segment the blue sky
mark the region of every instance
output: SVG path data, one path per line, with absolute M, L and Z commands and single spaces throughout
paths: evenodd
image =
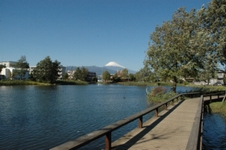
M 148 47 L 149 35 L 155 30 L 156 25 L 161 25 L 164 21 L 171 20 L 173 14 L 179 7 L 186 7 L 187 12 L 193 8 L 198 9 L 204 4 L 207 5 L 211 0 L 0 0 L 0 61 L 17 61 L 23 55 L 25 55 L 30 66 L 35 66 L 41 60 L 48 56 L 53 60 L 59 60 L 63 66 L 91 66 L 93 65 L 101 67 L 111 61 L 116 62 L 123 66 L 135 71 L 139 71 L 143 67 L 143 63 Z

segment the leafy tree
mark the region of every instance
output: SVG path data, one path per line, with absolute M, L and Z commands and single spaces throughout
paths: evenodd
M 213 56 L 210 58 L 219 62 L 226 68 L 226 23 L 226 0 L 213 0 L 208 4 L 207 8 L 202 7 L 202 15 L 200 15 L 201 21 L 205 30 L 205 31 L 211 38 L 208 39 L 208 40 L 210 44 L 209 49 L 212 50 Z
M 82 67 L 81 70 L 81 80 L 84 81 L 87 79 L 88 73 L 88 69 L 84 67 Z
M 16 68 L 14 72 L 14 76 L 19 76 L 20 80 L 24 78 L 25 75 L 28 71 L 29 65 L 26 60 L 26 56 L 21 56 L 21 57 L 16 63 L 14 67 Z
M 120 82 L 121 80 L 120 76 L 119 78 L 117 71 L 113 76 L 113 81 L 116 82 Z
M 126 79 L 128 78 L 128 70 L 126 68 L 122 70 L 121 74 L 121 78 Z
M 81 68 L 81 69 L 78 67 L 77 67 L 74 73 L 74 79 L 76 80 L 80 80 L 85 81 L 87 79 L 88 73 L 88 69 L 84 67 Z
M 110 81 L 110 74 L 107 70 L 103 72 L 102 74 L 102 78 L 106 83 L 109 79 Z
M 81 74 L 81 69 L 78 67 L 77 67 L 74 73 L 74 75 L 73 75 L 75 80 L 81 80 L 82 77 L 81 76 L 82 72 Z
M 135 81 L 136 80 L 135 75 L 130 73 L 129 76 L 129 80 L 131 81 Z
M 196 76 L 202 71 L 205 70 L 205 66 L 207 66 L 211 69 L 215 66 L 216 62 L 210 59 L 213 55 L 209 48 L 211 44 L 208 40 L 210 39 L 209 35 L 203 30 L 202 25 L 199 20 L 200 13 L 202 14 L 201 10 L 198 12 L 192 9 L 189 13 L 185 11 L 185 8 L 180 8 L 175 12 L 171 21 L 164 22 L 161 27 L 157 26 L 154 32 L 150 35 L 150 39 L 149 48 L 147 54 L 146 65 L 151 67 L 151 69 L 159 75 L 165 78 L 170 77 L 174 82 L 173 91 L 176 92 L 176 86 L 178 82 L 181 77 Z
M 145 67 L 141 69 L 137 72 L 136 73 L 135 75 L 136 81 L 143 81 L 148 82 L 150 77 L 150 73 L 151 73 L 149 68 L 147 67 Z
M 66 73 L 63 75 L 63 79 L 66 80 L 67 80 L 69 76 L 68 73 Z
M 57 79 L 59 76 L 60 70 L 60 66 L 61 68 L 60 61 L 59 63 L 56 59 L 53 63 L 51 60 L 49 56 L 48 55 L 45 59 L 40 61 L 37 65 L 33 72 L 33 76 L 36 81 L 47 82 L 51 83 L 51 84 L 55 83 Z

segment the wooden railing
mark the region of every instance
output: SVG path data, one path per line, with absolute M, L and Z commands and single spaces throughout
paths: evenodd
M 62 144 L 51 149 L 52 150 L 60 150 L 73 149 L 77 149 L 101 137 L 105 136 L 105 148 L 106 150 L 110 150 L 111 148 L 111 136 L 112 132 L 130 123 L 135 120 L 138 120 L 138 128 L 142 128 L 143 126 L 143 116 L 155 111 L 155 116 L 158 116 L 159 110 L 160 107 L 165 106 L 165 109 L 167 109 L 168 104 L 171 103 L 171 105 L 174 105 L 174 102 L 179 99 L 183 99 L 184 96 L 194 97 L 198 97 L 204 93 L 194 92 L 192 93 L 188 93 L 180 94 L 164 102 L 158 104 L 133 115 L 126 118 L 118 121 L 110 125 L 106 126 L 105 127 L 90 133 L 80 137 L 76 139 Z M 198 125 L 198 122 L 200 123 L 200 114 L 201 108 L 199 109 L 197 113 L 197 118 L 194 120 L 197 120 L 197 124 L 194 124 L 195 128 L 191 131 L 194 132 L 200 127 L 197 127 L 195 126 Z M 194 134 L 192 134 L 192 136 L 197 136 Z M 206 94 L 211 94 L 209 93 L 205 93 Z M 193 142 L 193 141 L 194 140 L 190 141 Z M 199 102 L 202 103 L 204 102 Z
M 200 100 L 194 121 L 190 135 L 188 141 L 187 145 L 186 150 L 195 150 L 202 149 L 202 138 L 201 133 L 202 135 L 203 118 L 203 111 L 204 105 L 203 105 L 204 103 L 203 94 L 200 99 Z
M 204 95 L 201 95 L 200 100 L 194 121 L 190 135 L 188 141 L 187 145 L 186 150 L 201 150 L 202 148 L 202 141 L 203 123 L 203 116 L 205 104 L 209 104 L 210 102 L 217 101 L 221 100 L 223 98 L 220 98 L 221 95 L 225 95 L 225 91 L 218 91 L 214 92 L 202 93 Z M 209 97 L 208 100 L 204 100 L 205 97 Z M 212 97 L 215 96 L 214 98 Z
M 184 95 L 182 94 L 180 94 L 164 102 L 158 104 L 142 111 L 138 113 L 128 117 L 122 120 L 116 122 L 101 129 L 90 133 L 80 137 L 76 139 L 65 143 L 56 147 L 52 148 L 52 150 L 74 149 L 75 149 L 79 148 L 101 137 L 105 136 L 105 148 L 106 150 L 110 150 L 111 148 L 111 133 L 115 130 L 135 120 L 138 120 L 138 128 L 142 128 L 143 126 L 143 116 L 154 111 L 155 111 L 155 116 L 158 116 L 159 108 L 163 106 L 165 106 L 166 109 L 168 105 L 170 102 L 173 106 L 174 104 L 174 102 Z

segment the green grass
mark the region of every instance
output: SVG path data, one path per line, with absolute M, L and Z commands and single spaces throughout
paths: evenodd
M 128 82 L 120 82 L 116 83 L 119 84 L 129 86 L 156 86 L 159 85 L 155 82 L 150 83 L 152 82 L 138 82 L 130 81 Z
M 61 81 L 61 80 L 56 82 L 55 84 L 46 83 L 42 82 L 38 82 L 27 80 L 0 80 L 0 86 L 5 86 L 20 85 L 87 85 L 88 83 L 89 82 L 81 81 Z
M 167 89 L 162 86 L 158 86 L 154 88 L 151 90 L 152 91 L 148 93 L 147 98 L 147 99 L 153 103 L 160 103 L 165 101 L 177 95 L 177 93 L 171 92 L 167 92 Z
M 224 115 L 226 118 L 226 102 L 221 103 L 223 102 L 212 102 L 214 103 L 210 103 L 210 107 L 213 113 L 218 113 Z
M 77 81 L 71 80 L 69 81 L 59 80 L 55 83 L 58 85 L 87 85 L 88 83 L 89 82 L 81 81 Z
M 34 82 L 36 81 L 24 80 L 0 80 L 0 86 L 4 86 L 19 85 L 52 85 L 48 83 Z

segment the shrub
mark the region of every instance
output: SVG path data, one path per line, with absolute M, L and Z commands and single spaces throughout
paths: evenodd
M 176 95 L 176 93 L 172 92 L 167 92 L 167 89 L 161 86 L 159 86 L 155 88 L 151 90 L 151 91 L 147 96 L 148 100 L 154 103 L 159 103 L 164 101 Z

